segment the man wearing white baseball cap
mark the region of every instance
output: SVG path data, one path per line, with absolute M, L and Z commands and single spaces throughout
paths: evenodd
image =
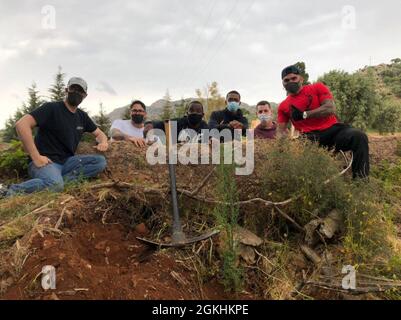
M 0 192 L 3 196 L 9 197 L 18 194 L 32 193 L 46 189 L 60 193 L 64 188 L 64 183 L 84 178 L 94 177 L 104 170 L 106 166 L 106 158 L 101 155 L 84 155 L 74 156 L 83 133 L 88 132 L 94 135 L 98 143 L 95 148 L 102 153 L 108 150 L 108 138 L 96 125 L 85 112 L 78 107 L 87 96 L 88 87 L 86 81 L 81 78 L 75 77 L 69 80 L 66 90 L 66 97 L 63 101 L 46 103 L 37 109 L 26 115 L 16 123 L 17 133 L 31 159 L 28 170 L 31 180 L 18 184 L 12 185 L 7 188 L 3 186 Z M 35 127 L 39 127 L 36 135 L 33 139 L 32 131 Z

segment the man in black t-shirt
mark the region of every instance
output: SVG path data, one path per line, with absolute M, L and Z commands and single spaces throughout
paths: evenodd
M 108 148 L 108 138 L 95 124 L 89 117 L 87 113 L 77 108 L 87 96 L 87 84 L 82 78 L 71 78 L 66 89 L 67 96 L 64 101 L 50 103 L 46 103 L 37 109 L 26 115 L 16 123 L 17 133 L 23 144 L 25 150 L 29 155 L 31 159 L 28 169 L 31 180 L 5 188 L 0 191 L 4 196 L 13 196 L 20 193 L 31 193 L 47 189 L 58 192 L 62 191 L 64 187 L 64 182 L 70 182 L 82 178 L 94 177 L 106 168 L 106 158 L 101 155 L 85 155 L 75 156 L 76 150 L 83 134 L 87 132 L 92 133 L 96 138 L 99 144 L 95 147 L 98 151 L 105 152 Z M 32 133 L 33 127 L 39 127 L 38 131 L 34 140 Z

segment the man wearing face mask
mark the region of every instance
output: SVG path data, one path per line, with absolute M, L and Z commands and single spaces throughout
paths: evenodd
M 236 91 L 230 91 L 226 97 L 226 109 L 220 111 L 216 111 L 212 113 L 209 121 L 209 125 L 210 129 L 217 129 L 220 131 L 227 129 L 231 130 L 233 136 L 234 134 L 234 130 L 242 130 L 242 135 L 246 137 L 246 131 L 249 127 L 248 120 L 244 116 L 240 108 L 241 104 L 241 95 Z
M 16 125 L 16 130 L 25 150 L 32 160 L 29 165 L 28 172 L 32 179 L 20 184 L 12 185 L 8 188 L 3 187 L 0 193 L 4 196 L 13 196 L 20 193 L 32 193 L 46 189 L 57 192 L 62 192 L 65 182 L 75 181 L 82 178 L 89 178 L 94 177 L 106 168 L 106 158 L 101 155 L 84 155 L 74 156 L 82 135 L 86 132 L 93 134 L 99 144 L 95 147 L 98 151 L 105 152 L 108 148 L 108 138 L 95 124 L 90 118 L 87 113 L 78 108 L 87 95 L 87 84 L 82 78 L 71 78 L 66 89 L 67 96 L 64 101 L 47 103 L 21 118 Z M 31 135 L 34 127 L 39 127 L 35 138 Z
M 354 156 L 352 168 L 354 178 L 365 178 L 369 176 L 369 144 L 367 135 L 362 132 L 342 123 L 339 123 L 335 115 L 336 110 L 333 97 L 329 89 L 323 83 L 318 83 L 304 86 L 302 77 L 299 69 L 295 66 L 289 66 L 282 71 L 282 78 L 283 84 L 288 94 L 287 98 L 279 105 L 278 114 L 279 132 L 283 134 L 287 134 L 287 125 L 290 120 L 294 126 L 298 131 L 309 139 L 318 142 L 321 146 L 338 151 L 352 151 Z
M 255 138 L 260 139 L 275 139 L 276 137 L 277 126 L 273 119 L 273 111 L 269 102 L 265 101 L 261 101 L 256 105 L 257 116 L 261 123 L 256 127 L 254 132 L 255 134 Z
M 201 139 L 202 130 L 207 130 L 210 128 L 204 120 L 204 109 L 202 103 L 198 101 L 191 101 L 187 108 L 187 114 L 183 118 L 173 119 L 169 121 L 176 122 L 177 126 L 177 136 L 178 142 L 187 142 L 191 141 L 202 142 Z M 158 129 L 164 131 L 165 129 L 165 123 L 162 121 L 154 121 L 150 122 L 147 122 L 145 126 L 145 136 L 151 129 Z M 197 135 L 195 136 L 191 136 L 191 132 Z
M 128 141 L 132 142 L 135 146 L 140 147 L 146 147 L 146 143 L 144 137 L 144 126 L 147 114 L 146 109 L 146 105 L 141 101 L 137 100 L 132 102 L 130 107 L 131 115 L 131 120 L 115 120 L 112 125 L 111 129 L 111 133 L 112 141 Z

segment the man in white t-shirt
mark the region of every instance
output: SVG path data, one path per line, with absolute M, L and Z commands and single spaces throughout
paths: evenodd
M 129 141 L 138 147 L 146 147 L 146 144 L 144 136 L 144 124 L 147 116 L 146 107 L 144 103 L 138 100 L 132 102 L 130 107 L 131 113 L 131 120 L 115 120 L 112 125 L 111 129 L 111 133 L 112 141 Z

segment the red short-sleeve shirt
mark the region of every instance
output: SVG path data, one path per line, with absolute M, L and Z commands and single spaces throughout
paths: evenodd
M 291 120 L 295 128 L 299 131 L 303 133 L 314 131 L 322 131 L 328 129 L 338 122 L 337 118 L 333 115 L 322 118 L 312 118 L 294 122 L 291 118 L 291 104 L 302 112 L 319 108 L 324 101 L 329 99 L 333 101 L 333 96 L 328 88 L 322 83 L 313 84 L 304 86 L 300 92 L 296 95 L 290 95 L 279 105 L 278 112 L 278 123 L 287 123 Z

